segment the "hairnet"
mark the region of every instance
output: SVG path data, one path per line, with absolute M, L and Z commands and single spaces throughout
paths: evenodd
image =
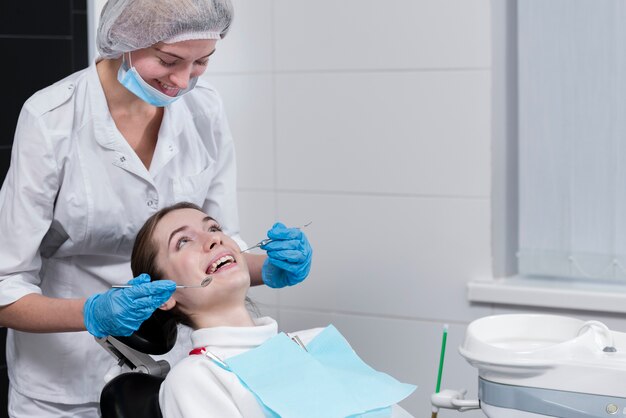
M 230 0 L 108 0 L 101 13 L 97 36 L 97 45 L 100 55 L 105 58 L 116 58 L 127 52 L 149 47 L 160 42 L 170 43 L 193 39 L 221 39 L 226 35 L 233 17 L 233 8 Z

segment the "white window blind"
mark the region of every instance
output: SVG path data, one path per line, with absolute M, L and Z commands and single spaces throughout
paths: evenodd
M 519 240 L 518 267 L 520 275 L 626 281 L 626 0 L 519 0 L 518 5 L 519 185 Z

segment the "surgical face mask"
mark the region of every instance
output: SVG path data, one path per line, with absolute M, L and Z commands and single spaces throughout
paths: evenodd
M 131 62 L 130 67 L 123 56 L 122 64 L 119 68 L 117 78 L 120 83 L 131 92 L 149 104 L 159 107 L 163 107 L 172 103 L 193 89 L 197 83 L 198 77 L 192 77 L 189 81 L 188 87 L 179 91 L 176 96 L 168 96 L 147 83 L 139 74 Z M 129 59 L 130 61 L 130 52 Z

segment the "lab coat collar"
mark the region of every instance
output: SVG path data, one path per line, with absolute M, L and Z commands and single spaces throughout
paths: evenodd
M 177 116 L 180 112 L 176 103 L 166 108 L 158 135 L 158 140 L 150 167 L 149 172 L 117 128 L 108 108 L 105 95 L 97 73 L 96 64 L 102 59 L 96 59 L 89 68 L 89 85 L 92 109 L 94 109 L 94 122 L 96 126 L 96 142 L 105 148 L 115 152 L 112 161 L 113 165 L 117 166 L 138 176 L 145 179 L 151 183 L 155 175 L 180 151 L 174 141 L 182 131 L 182 124 L 178 120 L 182 118 Z
M 115 126 L 109 111 L 104 92 L 98 76 L 96 65 L 100 60 L 96 59 L 88 69 L 88 84 L 90 103 L 93 114 L 92 117 L 97 127 L 95 134 L 96 141 L 103 147 L 114 150 L 122 151 L 121 147 L 119 143 L 119 139 L 123 139 L 116 129 L 111 130 L 110 126 Z
M 154 176 L 180 151 L 175 141 L 180 132 L 177 122 L 176 111 L 175 109 L 171 109 L 175 103 L 165 108 L 163 118 L 158 135 L 158 139 L 153 157 L 150 166 L 149 172 Z

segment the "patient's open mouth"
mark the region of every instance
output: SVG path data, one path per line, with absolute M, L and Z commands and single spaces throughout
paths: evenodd
M 236 262 L 234 258 L 233 257 L 229 255 L 225 255 L 214 261 L 208 268 L 206 272 L 208 274 L 212 274 L 217 272 L 224 267 Z

